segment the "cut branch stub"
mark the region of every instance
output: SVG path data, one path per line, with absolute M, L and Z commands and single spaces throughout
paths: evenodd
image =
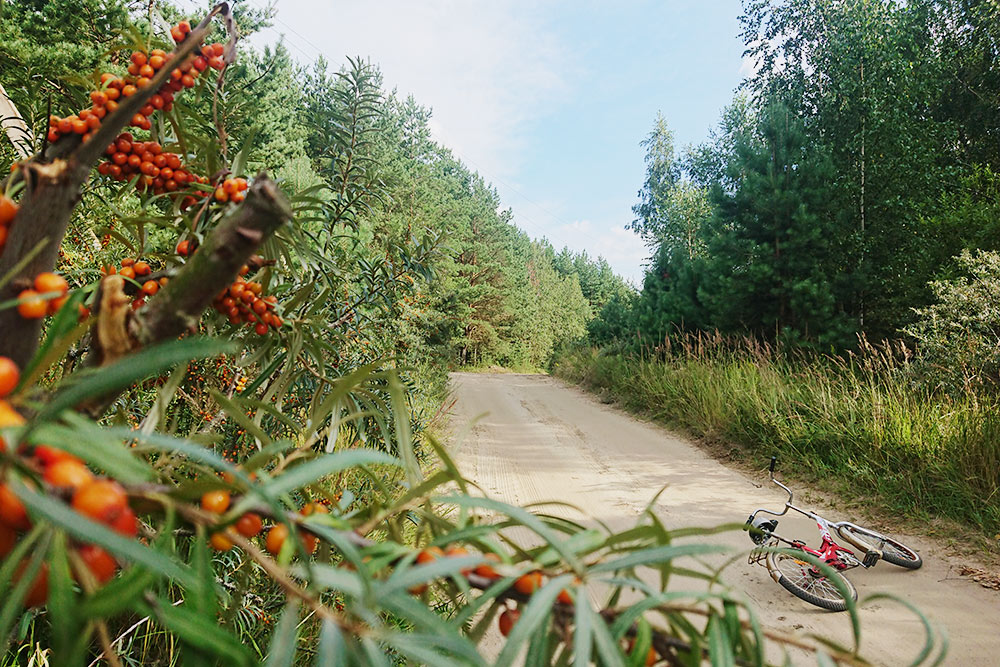
M 216 295 L 231 283 L 263 242 L 282 224 L 291 219 L 292 213 L 288 200 L 263 171 L 255 180 L 245 201 L 218 225 L 186 263 L 183 268 L 134 318 L 130 328 L 138 344 L 144 346 L 174 337 L 195 329 L 203 313 L 211 304 Z

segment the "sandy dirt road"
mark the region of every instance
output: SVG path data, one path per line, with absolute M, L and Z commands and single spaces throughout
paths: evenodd
M 493 497 L 519 505 L 558 499 L 586 509 L 588 514 L 617 528 L 632 525 L 649 501 L 663 486 L 667 486 L 654 509 L 668 527 L 707 526 L 743 521 L 755 507 L 781 507 L 786 495 L 766 482 L 766 473 L 752 479 L 719 463 L 696 446 L 656 426 L 639 421 L 554 378 L 540 375 L 453 374 L 452 379 L 456 403 L 452 413 L 453 450 L 463 473 Z M 848 572 L 861 597 L 877 591 L 898 594 L 925 610 L 933 622 L 943 626 L 952 642 L 945 665 L 1000 665 L 1000 595 L 959 576 L 942 548 L 920 537 L 900 534 L 895 536 L 920 552 L 925 564 L 921 570 L 907 571 L 882 562 L 870 570 L 857 569 Z M 848 644 L 849 635 L 847 614 L 826 612 L 795 598 L 771 580 L 764 568 L 740 560 L 728 570 L 727 582 L 745 594 L 765 624 L 786 631 L 815 632 Z M 905 665 L 923 643 L 919 620 L 893 603 L 878 600 L 862 606 L 862 653 L 880 665 Z M 818 543 L 815 524 L 803 517 L 785 517 L 779 532 Z M 711 538 L 745 552 L 752 546 L 744 532 L 731 532 Z M 817 509 L 832 519 L 851 518 Z

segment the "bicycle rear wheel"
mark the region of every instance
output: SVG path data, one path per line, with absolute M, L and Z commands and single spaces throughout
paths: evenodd
M 770 570 L 778 575 L 777 582 L 794 595 L 811 604 L 833 611 L 845 611 L 849 605 L 846 598 L 833 580 L 838 581 L 846 590 L 851 600 L 857 600 L 857 591 L 851 582 L 840 574 L 835 572 L 828 575 L 820 572 L 809 562 L 797 558 L 794 554 L 782 553 L 773 553 L 768 556 L 767 564 Z
M 881 551 L 883 560 L 892 564 L 909 569 L 919 569 L 922 565 L 922 559 L 916 551 L 896 540 L 873 530 L 850 524 L 842 524 L 837 527 L 838 533 L 846 540 L 850 542 L 860 541 Z

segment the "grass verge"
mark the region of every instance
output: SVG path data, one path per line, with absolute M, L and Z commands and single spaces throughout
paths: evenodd
M 554 375 L 611 394 L 627 408 L 699 437 L 733 444 L 762 460 L 777 451 L 787 470 L 796 465 L 798 472 L 837 479 L 860 497 L 868 497 L 885 510 L 918 520 L 950 519 L 973 528 L 988 539 L 1000 532 L 1000 410 L 996 398 L 974 395 L 951 398 L 931 394 L 913 380 L 905 357 L 886 349 L 868 346 L 847 358 L 785 353 L 752 341 L 698 335 L 652 359 L 582 348 L 566 351 L 554 362 Z

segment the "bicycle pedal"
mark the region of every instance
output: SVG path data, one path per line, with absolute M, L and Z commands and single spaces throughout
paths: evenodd
M 862 564 L 866 569 L 872 567 L 880 560 L 881 556 L 880 552 L 872 550 L 873 551 L 867 551 L 863 559 Z

